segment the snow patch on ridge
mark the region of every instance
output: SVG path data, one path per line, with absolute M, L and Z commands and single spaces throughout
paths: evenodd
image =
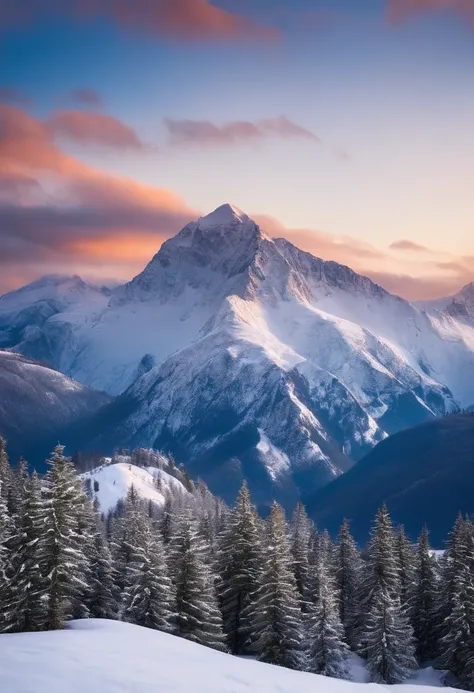
M 258 431 L 260 438 L 256 448 L 263 456 L 264 464 L 271 477 L 274 481 L 285 472 L 287 472 L 291 467 L 288 456 L 279 449 L 273 445 L 262 429 L 259 428 Z
M 99 501 L 101 511 L 105 513 L 114 509 L 118 501 L 125 498 L 129 489 L 132 485 L 142 499 L 152 502 L 161 508 L 165 504 L 166 491 L 171 491 L 175 494 L 180 493 L 187 495 L 188 493 L 180 481 L 163 470 L 153 467 L 142 468 L 127 462 L 121 462 L 114 464 L 107 464 L 81 475 L 84 481 L 90 478 L 94 491 L 94 482 L 98 483 L 98 491 L 94 493 L 94 497 Z M 158 476 L 161 480 L 161 485 L 158 489 L 157 482 Z

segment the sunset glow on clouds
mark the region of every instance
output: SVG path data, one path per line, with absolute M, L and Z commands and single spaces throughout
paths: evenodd
M 25 0 L 0 2 L 0 24 L 8 70 L 0 87 L 0 293 L 46 273 L 75 272 L 97 282 L 128 279 L 141 270 L 165 240 L 189 222 L 227 200 L 243 208 L 272 236 L 283 236 L 313 254 L 348 265 L 409 299 L 428 298 L 452 293 L 474 279 L 474 222 L 472 217 L 474 142 L 472 127 L 474 100 L 462 79 L 470 73 L 469 52 L 474 1 L 468 0 L 379 0 L 378 13 L 373 13 L 373 2 L 341 0 L 296 0 L 278 12 L 270 0 L 247 2 L 195 0 Z M 334 22 L 292 34 L 281 17 L 334 10 Z M 447 27 L 444 9 L 454 21 Z M 396 30 L 387 33 L 387 17 Z M 444 24 L 435 24 L 441 13 Z

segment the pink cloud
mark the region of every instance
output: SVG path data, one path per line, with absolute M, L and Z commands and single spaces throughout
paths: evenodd
M 397 24 L 413 16 L 426 12 L 447 10 L 455 12 L 465 17 L 474 22 L 474 0 L 387 0 L 387 5 L 388 15 L 390 22 Z
M 81 273 L 99 278 L 105 275 L 126 279 L 138 272 L 166 238 L 174 234 L 188 222 L 200 216 L 199 211 L 189 207 L 174 191 L 142 184 L 132 179 L 93 167 L 64 152 L 58 144 L 48 124 L 12 106 L 0 104 L 0 279 L 3 291 L 45 273 L 61 270 Z M 325 259 L 342 263 L 371 278 L 390 290 L 410 299 L 435 297 L 455 292 L 474 278 L 474 257 L 460 257 L 447 253 L 414 253 L 408 256 L 377 248 L 350 236 L 336 236 L 316 230 L 287 228 L 271 217 L 257 216 L 256 220 L 271 236 L 284 236 L 299 247 Z
M 29 97 L 22 92 L 14 88 L 7 86 L 0 86 L 0 101 L 11 104 L 24 107 L 29 105 L 31 101 Z
M 284 139 L 301 138 L 318 142 L 319 138 L 309 130 L 294 123 L 284 116 L 270 118 L 257 121 L 234 121 L 219 125 L 209 121 L 179 120 L 165 119 L 165 124 L 169 132 L 171 143 L 181 145 L 189 144 L 208 145 L 228 145 L 272 138 Z
M 272 28 L 261 26 L 243 16 L 218 7 L 209 0 L 21 0 L 2 0 L 0 7 L 0 22 L 4 24 L 30 22 L 49 14 L 59 14 L 82 20 L 107 19 L 126 29 L 137 32 L 183 40 L 229 40 L 233 39 L 246 40 L 273 41 L 279 39 L 279 32 Z
M 99 113 L 76 111 L 55 111 L 48 120 L 47 125 L 52 135 L 66 137 L 84 143 L 97 144 L 115 148 L 140 150 L 146 147 L 132 128 L 111 116 Z

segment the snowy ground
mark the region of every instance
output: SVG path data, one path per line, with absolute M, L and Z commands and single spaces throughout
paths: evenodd
M 128 489 L 133 485 L 135 489 L 143 500 L 151 500 L 160 507 L 165 503 L 165 494 L 168 489 L 174 496 L 178 493 L 187 494 L 186 490 L 180 481 L 163 470 L 152 467 L 142 468 L 126 462 L 120 462 L 116 464 L 106 464 L 82 475 L 83 480 L 90 478 L 94 490 L 94 481 L 98 483 L 98 492 L 94 493 L 100 504 L 101 511 L 105 513 L 114 509 L 118 501 L 126 497 Z M 156 479 L 157 475 L 161 477 L 161 490 L 157 488 Z
M 357 682 L 351 683 L 288 670 L 219 653 L 176 637 L 131 625 L 112 621 L 86 620 L 73 622 L 67 631 L 30 634 L 0 635 L 0 691 L 7 693 L 343 693 L 368 693 L 369 685 L 371 693 L 385 692 L 388 687 L 395 693 L 400 686 L 387 687 Z M 427 684 L 426 693 L 440 685 L 438 675 L 430 669 L 422 672 L 415 681 L 403 685 L 403 693 L 420 693 L 418 685 Z M 363 681 L 363 667 L 355 666 L 356 681 Z

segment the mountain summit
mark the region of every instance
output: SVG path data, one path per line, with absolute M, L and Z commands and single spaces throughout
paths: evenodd
M 197 223 L 198 227 L 202 230 L 215 227 L 226 227 L 238 223 L 247 223 L 251 220 L 246 214 L 236 207 L 227 203 L 222 205 L 206 216 L 200 218 Z
M 305 491 L 323 486 L 346 469 L 389 434 L 437 415 L 473 404 L 474 350 L 474 321 L 466 317 L 408 303 L 345 266 L 317 258 L 282 239 L 270 239 L 246 214 L 228 204 L 188 225 L 163 245 L 141 274 L 106 296 L 90 287 L 87 299 L 76 301 L 48 316 L 43 313 L 46 297 L 25 306 L 23 290 L 0 299 L 0 339 L 4 345 L 31 357 L 41 358 L 84 384 L 119 396 L 92 420 L 87 437 L 95 447 L 148 446 L 167 450 L 210 483 L 214 491 L 230 499 L 244 478 L 248 479 L 257 500 L 263 504 L 275 496 L 289 505 Z

